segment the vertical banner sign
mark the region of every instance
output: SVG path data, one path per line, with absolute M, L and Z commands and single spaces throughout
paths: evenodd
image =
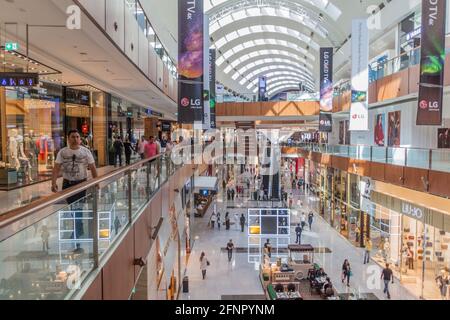
M 332 122 L 333 82 L 333 48 L 321 48 L 320 51 L 320 94 L 320 108 L 319 131 L 322 132 L 332 132 Z
M 369 74 L 368 70 L 369 56 L 369 44 L 367 20 L 365 19 L 356 19 L 352 21 L 352 69 L 351 88 L 352 90 L 350 118 L 350 131 L 369 131 L 368 106 L 368 98 Z
M 179 23 L 178 36 L 178 52 L 179 56 L 178 69 L 179 74 L 178 97 L 178 122 L 181 124 L 192 124 L 195 122 L 203 122 L 203 74 L 204 70 L 203 62 L 204 58 L 203 45 L 203 0 L 178 0 L 178 17 Z
M 259 77 L 258 81 L 259 97 L 259 101 L 264 101 L 266 100 L 267 82 L 267 78 L 263 76 L 264 77 Z
M 215 129 L 216 127 L 216 50 L 210 48 L 209 53 L 209 67 L 210 67 L 209 71 L 210 93 L 210 113 L 211 129 Z
M 422 32 L 420 78 L 417 119 L 416 125 L 436 125 L 440 126 L 442 123 L 443 97 L 444 72 L 445 58 L 445 37 L 446 15 L 446 0 L 422 0 Z
M 208 15 L 204 15 L 203 20 L 204 20 L 203 27 L 204 36 L 203 55 L 204 59 L 203 64 L 204 73 L 203 74 L 204 78 L 203 85 L 203 104 L 204 102 L 203 111 L 203 129 L 207 130 L 211 129 L 210 124 L 211 124 L 210 95 L 210 68 L 209 49 L 210 45 L 209 32 L 209 19 Z

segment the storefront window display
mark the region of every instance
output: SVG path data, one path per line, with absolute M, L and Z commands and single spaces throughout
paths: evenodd
M 108 135 L 107 144 L 109 163 L 114 165 L 114 151 L 113 144 L 115 138 L 122 137 L 125 141 L 128 137 L 133 145 L 144 135 L 144 120 L 145 114 L 144 109 L 125 100 L 112 95 L 107 95 L 108 117 L 109 121 L 108 126 Z
M 8 87 L 0 89 L 1 112 L 0 116 L 2 125 L 1 140 L 0 185 L 0 189 L 7 190 L 50 179 L 56 155 L 64 143 L 62 95 L 62 86 L 43 82 L 39 88 L 18 88 Z
M 87 86 L 67 87 L 65 91 L 66 113 L 65 121 L 66 123 L 66 131 L 76 129 L 80 132 L 82 143 L 86 148 L 90 149 L 93 154 L 98 166 L 102 166 L 107 165 L 106 156 L 106 108 L 105 93 L 92 87 L 93 86 Z
M 417 296 L 426 299 L 450 299 L 450 291 L 448 286 L 440 287 L 439 282 L 441 278 L 448 279 L 448 273 L 450 266 L 450 215 L 441 213 L 385 195 L 376 193 L 372 223 L 371 228 L 371 238 L 373 239 L 374 249 L 378 251 L 373 257 L 375 261 L 381 264 L 388 262 L 393 264 L 396 275 L 407 289 Z M 376 243 L 377 238 L 381 239 Z

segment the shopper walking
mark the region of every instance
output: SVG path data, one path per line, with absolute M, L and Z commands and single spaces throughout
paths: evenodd
M 271 257 L 271 251 L 272 247 L 270 243 L 270 239 L 267 239 L 266 243 L 264 245 L 264 250 L 266 254 L 267 254 L 270 259 Z
M 220 230 L 221 225 L 221 221 L 220 212 L 218 212 L 217 215 L 217 222 L 218 230 Z
M 202 252 L 200 258 L 200 268 L 202 272 L 202 279 L 205 280 L 207 269 L 207 268 L 210 264 L 211 263 L 207 260 L 206 255 L 204 252 Z
M 370 261 L 370 254 L 372 250 L 373 246 L 372 242 L 370 238 L 366 238 L 365 249 L 364 260 L 364 264 L 369 263 Z
M 314 215 L 312 211 L 311 211 L 308 216 L 308 219 L 309 229 L 312 230 L 312 225 L 314 217 Z
M 70 130 L 68 136 L 68 146 L 60 150 L 56 158 L 52 174 L 52 192 L 58 192 L 57 179 L 60 173 L 62 173 L 63 179 L 63 190 L 84 182 L 87 180 L 87 167 L 90 170 L 93 178 L 97 178 L 98 175 L 94 159 L 91 152 L 86 148 L 81 146 L 81 138 L 77 130 Z M 67 199 L 69 204 L 74 202 L 84 197 L 86 192 L 81 192 Z
M 126 162 L 127 167 L 129 164 L 130 166 L 131 160 L 131 156 L 133 151 L 135 151 L 135 150 L 132 145 L 129 138 L 126 138 L 126 139 L 123 145 L 124 147 Z
M 227 211 L 225 218 L 225 222 L 226 230 L 230 230 L 230 221 L 229 214 Z
M 296 244 L 301 244 L 301 237 L 303 229 L 302 228 L 300 224 L 299 223 L 295 229 L 296 237 Z
M 52 192 L 58 192 L 57 179 L 60 173 L 62 173 L 63 179 L 62 189 L 64 190 L 84 182 L 87 180 L 87 167 L 90 170 L 93 178 L 97 178 L 98 176 L 94 158 L 91 152 L 86 148 L 81 146 L 81 137 L 77 130 L 70 130 L 68 134 L 68 146 L 60 150 L 56 158 L 52 174 Z M 76 219 L 75 228 L 76 236 L 74 233 L 74 238 L 79 238 L 84 232 L 83 223 L 83 219 Z M 86 196 L 86 191 L 82 191 L 66 199 L 69 204 L 75 203 Z M 83 213 L 79 211 L 75 211 L 75 218 L 82 218 Z
M 227 244 L 227 247 L 226 247 L 228 254 L 228 261 L 231 262 L 232 258 L 233 251 L 234 247 L 234 245 L 232 241 L 232 240 L 231 238 Z
M 49 240 L 50 234 L 48 230 L 47 226 L 43 225 L 41 229 L 42 248 L 42 251 L 47 252 L 48 252 L 49 248 Z
M 342 268 L 342 282 L 343 284 L 346 279 L 347 281 L 347 285 L 349 288 L 350 284 L 350 278 L 352 275 L 351 267 L 349 262 L 348 259 L 345 259 Z
M 154 157 L 159 154 L 158 144 L 155 141 L 153 136 L 150 136 L 150 137 L 149 141 L 145 144 L 144 151 L 145 159 L 148 159 Z
M 412 251 L 410 246 L 407 247 L 407 253 L 406 251 L 407 257 L 407 263 L 409 270 L 414 270 L 414 252 Z
M 303 230 L 306 224 L 306 216 L 304 212 L 303 211 L 300 218 L 301 220 L 301 226 Z
M 245 232 L 244 231 L 246 220 L 244 214 L 241 214 L 240 221 L 241 228 L 241 232 Z
M 139 155 L 142 160 L 145 158 L 145 146 L 147 143 L 147 142 L 144 136 L 142 136 L 140 141 L 138 141 L 138 145 L 136 147 L 137 151 Z
M 381 275 L 381 279 L 383 279 L 385 287 L 383 292 L 386 294 L 388 299 L 392 299 L 391 298 L 389 290 L 389 282 L 393 281 L 392 282 L 392 284 L 394 283 L 394 279 L 392 270 L 390 269 L 389 264 L 386 264 L 386 266 L 383 270 Z
M 211 224 L 211 228 L 214 229 L 214 225 L 217 220 L 217 217 L 215 213 L 213 212 L 211 216 L 210 223 Z
M 124 145 L 122 139 L 123 138 L 119 136 L 114 142 L 113 144 L 114 150 L 114 166 L 117 167 L 117 159 L 119 159 L 119 165 L 121 168 L 122 164 L 122 154 L 124 149 Z

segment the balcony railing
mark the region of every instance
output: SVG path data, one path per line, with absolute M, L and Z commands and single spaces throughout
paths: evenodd
M 304 143 L 288 144 L 284 146 L 297 147 L 310 151 L 348 158 L 395 165 L 444 172 L 450 172 L 450 150 L 438 149 L 427 149 L 399 147 L 384 147 L 357 145 L 355 146 L 341 145 L 317 144 Z
M 173 163 L 169 152 L 150 159 L 145 160 L 84 183 L 44 199 L 34 202 L 28 206 L 6 213 L 0 222 L 0 300 L 52 300 L 71 299 L 89 284 L 89 278 L 114 248 L 124 234 L 133 224 L 160 188 L 183 165 Z M 86 193 L 80 199 L 67 205 L 67 199 L 81 193 Z

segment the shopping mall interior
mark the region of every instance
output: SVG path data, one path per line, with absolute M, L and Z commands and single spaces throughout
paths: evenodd
M 0 0 L 0 300 L 262 300 L 450 300 L 450 2 L 441 0 Z

